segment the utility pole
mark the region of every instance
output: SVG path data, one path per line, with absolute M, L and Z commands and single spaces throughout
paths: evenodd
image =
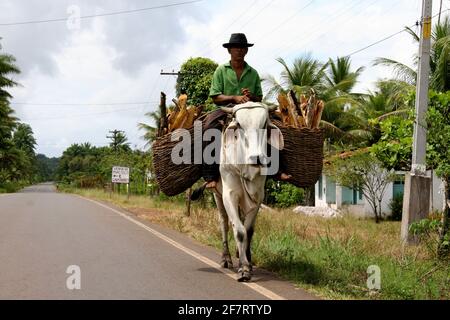
M 441 15 L 442 11 L 442 6 L 443 0 L 440 0 L 440 5 L 438 19 L 438 24 L 440 24 Z
M 423 0 L 422 5 L 422 18 L 419 51 L 419 67 L 416 88 L 415 117 L 413 143 L 413 150 L 411 170 L 405 177 L 405 190 L 403 204 L 403 211 L 401 229 L 401 237 L 403 244 L 412 243 L 416 241 L 409 231 L 409 226 L 414 222 L 427 217 L 429 211 L 430 189 L 430 177 L 427 177 L 425 159 L 426 161 L 426 126 L 425 117 L 428 105 L 428 95 L 430 67 L 431 30 L 432 0 Z
M 107 138 L 112 140 L 112 146 L 115 152 L 117 152 L 118 143 L 118 137 L 119 133 L 124 133 L 124 131 L 118 130 L 114 129 L 116 130 L 110 131 L 108 131 L 114 135 L 110 136 L 106 136 Z

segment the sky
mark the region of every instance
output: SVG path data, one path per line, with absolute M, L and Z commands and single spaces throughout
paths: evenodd
M 169 101 L 175 97 L 175 76 L 160 75 L 161 69 L 167 72 L 178 71 L 182 63 L 191 57 L 207 57 L 221 64 L 230 59 L 222 44 L 228 41 L 231 33 L 243 32 L 253 45 L 245 60 L 260 73 L 261 77 L 271 75 L 278 79 L 283 67 L 275 59 L 281 57 L 290 64 L 295 59 L 307 54 L 324 62 L 331 58 L 347 55 L 414 24 L 421 16 L 421 0 L 199 0 L 154 0 L 0 0 L 0 52 L 14 55 L 22 72 L 13 78 L 21 85 L 10 90 L 13 96 L 11 104 L 20 120 L 32 127 L 37 143 L 37 152 L 58 157 L 70 144 L 88 142 L 97 146 L 108 145 L 109 130 L 124 130 L 133 148 L 144 149 L 143 132 L 138 130 L 137 122 L 151 122 L 145 113 L 157 109 L 161 90 L 166 92 Z M 389 69 L 373 66 L 373 60 L 379 57 L 388 57 L 412 66 L 413 57 L 418 51 L 418 46 L 408 33 L 404 32 L 351 56 L 353 69 L 365 68 L 354 91 L 363 92 L 374 89 L 374 83 L 379 79 L 392 76 Z M 433 14 L 439 11 L 439 0 L 433 0 Z M 450 0 L 443 0 L 443 10 L 450 9 Z M 60 21 L 36 23 L 21 23 L 55 19 Z M 121 14 L 108 14 L 119 11 L 127 11 Z M 87 17 L 77 20 L 76 16 Z

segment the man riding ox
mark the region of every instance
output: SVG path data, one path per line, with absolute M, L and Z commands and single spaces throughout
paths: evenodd
M 205 129 L 221 129 L 223 121 L 227 114 L 231 114 L 233 119 L 222 135 L 220 160 L 220 164 L 203 164 L 203 177 L 206 181 L 204 185 L 192 193 L 191 200 L 197 200 L 205 188 L 212 189 L 220 214 L 221 228 L 224 248 L 221 263 L 222 267 L 229 268 L 233 267 L 228 245 L 228 223 L 231 221 L 238 249 L 239 259 L 238 281 L 250 281 L 252 271 L 250 245 L 257 213 L 264 197 L 264 189 L 268 165 L 268 157 L 266 152 L 268 128 L 270 133 L 269 142 L 280 151 L 283 146 L 281 132 L 269 120 L 269 110 L 267 106 L 261 103 L 263 95 L 260 78 L 256 70 L 246 63 L 244 59 L 249 49 L 253 44 L 248 43 L 245 35 L 241 33 L 231 34 L 229 42 L 222 45 L 228 50 L 231 58 L 229 62 L 218 67 L 213 76 L 209 95 L 217 106 L 234 105 L 234 107 L 223 107 L 209 114 L 206 120 Z M 271 175 L 277 174 L 281 180 L 287 180 L 292 177 L 276 169 Z

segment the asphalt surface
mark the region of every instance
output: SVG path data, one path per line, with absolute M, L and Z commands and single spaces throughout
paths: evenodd
M 182 234 L 139 219 L 123 210 L 107 204 L 90 201 L 74 195 L 58 193 L 50 183 L 26 188 L 20 193 L 0 195 L 0 299 L 223 299 L 244 300 L 284 298 L 289 299 L 315 299 L 311 295 L 302 290 L 264 270 L 256 269 L 254 278 L 249 284 L 237 283 L 232 272 L 224 273 L 217 265 L 221 255 L 215 249 L 199 244 Z M 80 283 L 80 289 L 68 289 L 68 281 L 70 287 Z M 79 267 L 80 273 L 72 271 L 69 266 Z

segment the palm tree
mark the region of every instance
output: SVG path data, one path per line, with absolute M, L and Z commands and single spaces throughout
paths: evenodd
M 6 54 L 0 54 L 0 101 L 7 101 L 12 97 L 8 91 L 5 90 L 18 85 L 18 83 L 11 79 L 10 76 L 12 74 L 20 74 L 20 69 L 15 65 L 16 59 L 12 55 Z M 0 47 L 1 50 L 1 44 Z
M 140 137 L 146 141 L 145 147 L 151 147 L 151 144 L 156 140 L 159 130 L 161 115 L 159 110 L 156 111 L 145 113 L 145 116 L 149 117 L 151 121 L 155 123 L 156 125 L 157 126 L 153 126 L 145 123 L 138 123 L 138 126 L 139 130 L 144 130 L 144 135 Z
M 3 177 L 17 177 L 16 173 L 17 168 L 21 168 L 24 162 L 19 150 L 15 148 L 12 139 L 12 133 L 17 124 L 18 118 L 14 117 L 14 112 L 9 105 L 9 99 L 13 96 L 6 90 L 18 84 L 10 78 L 10 74 L 17 74 L 21 72 L 15 64 L 15 58 L 10 55 L 1 53 L 0 56 L 0 169 Z
M 20 123 L 14 132 L 13 139 L 13 141 L 16 147 L 22 150 L 30 157 L 34 157 L 35 155 L 36 141 L 33 135 L 33 132 L 31 128 L 28 124 Z
M 326 80 L 329 88 L 334 88 L 340 91 L 345 93 L 350 94 L 352 90 L 356 84 L 358 78 L 364 70 L 364 67 L 359 67 L 356 71 L 352 72 L 351 69 L 351 64 L 350 57 L 346 56 L 347 57 L 337 57 L 336 62 L 329 58 L 328 66 L 329 66 L 327 75 L 326 76 Z
M 275 97 L 280 93 L 285 93 L 291 89 L 299 93 L 306 93 L 313 89 L 320 96 L 326 86 L 325 79 L 326 74 L 325 70 L 328 64 L 324 64 L 313 58 L 309 54 L 294 60 L 292 67 L 289 67 L 283 58 L 278 58 L 275 60 L 282 65 L 284 69 L 281 73 L 281 84 L 274 77 L 269 75 L 263 80 L 269 88 L 269 90 L 266 98 L 270 99 Z
M 436 91 L 443 92 L 450 90 L 450 17 L 446 16 L 443 21 L 436 24 L 434 26 L 431 38 L 430 67 L 431 71 L 430 78 L 430 87 Z M 417 72 L 416 72 L 418 61 L 417 55 L 414 60 L 415 69 L 400 62 L 386 58 L 378 58 L 374 61 L 374 65 L 378 65 L 391 67 L 395 74 L 396 79 L 408 84 L 412 86 L 416 86 Z M 416 42 L 419 42 L 420 38 L 413 30 L 406 26 L 405 30 L 413 37 Z

